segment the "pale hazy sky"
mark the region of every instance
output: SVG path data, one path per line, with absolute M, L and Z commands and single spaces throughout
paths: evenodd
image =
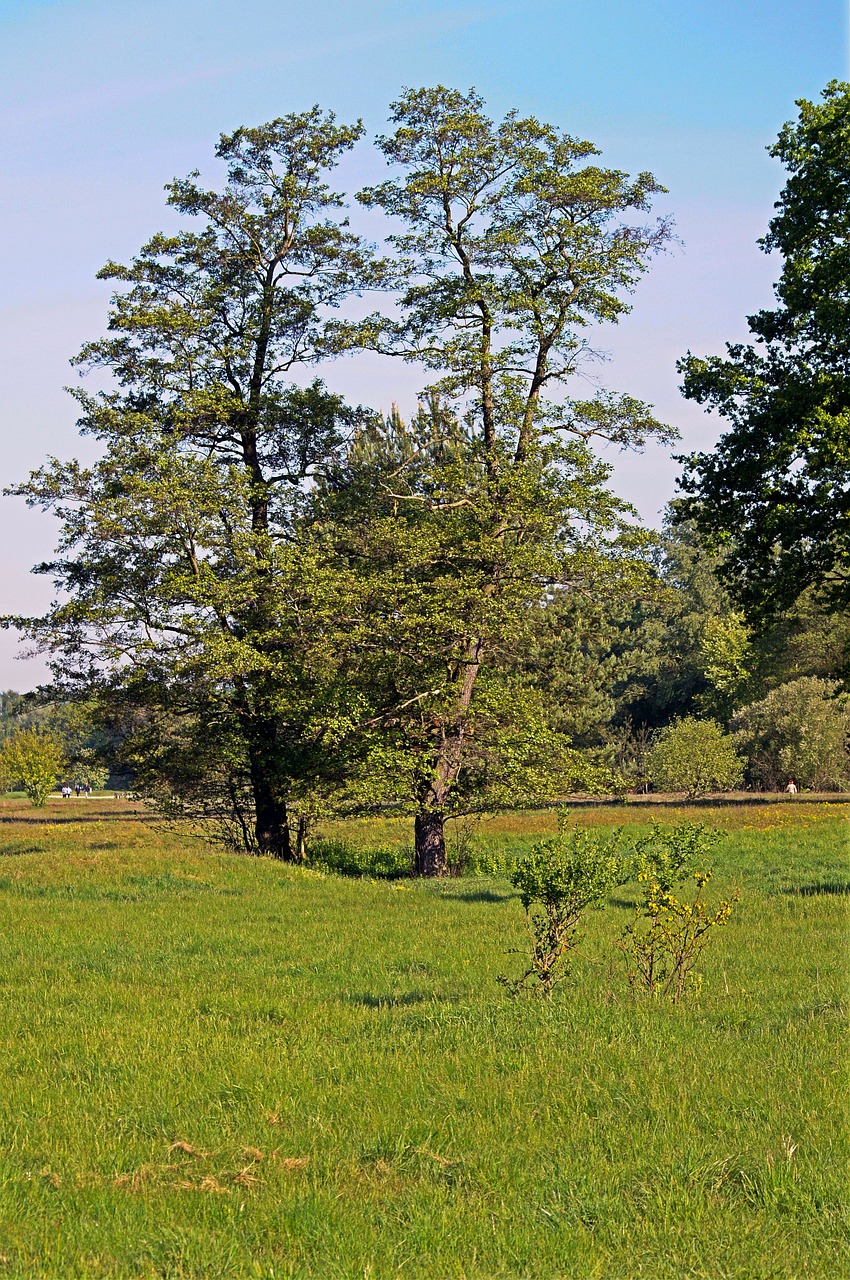
M 764 152 L 800 97 L 815 97 L 830 78 L 847 78 L 847 24 L 844 0 L 508 0 L 488 5 L 445 0 L 240 0 L 240 4 L 183 0 L 0 0 L 0 282 L 0 419 L 3 484 L 21 479 L 47 455 L 92 457 L 92 445 L 76 437 L 74 404 L 61 390 L 75 376 L 67 362 L 82 342 L 103 331 L 109 287 L 93 277 L 106 258 L 126 259 L 159 227 L 168 225 L 161 188 L 168 179 L 200 166 L 212 178 L 211 157 L 217 134 L 320 102 L 346 120 L 362 116 L 371 137 L 384 127 L 387 105 L 405 84 L 475 85 L 497 115 L 514 105 L 601 145 L 605 163 L 631 172 L 650 168 L 669 190 L 657 210 L 674 214 L 683 247 L 658 261 L 636 295 L 633 316 L 600 338 L 612 359 L 598 374 L 605 384 L 649 400 L 683 435 L 682 451 L 711 444 L 718 426 L 678 395 L 675 361 L 688 348 L 704 354 L 746 335 L 745 316 L 769 302 L 778 264 L 756 249 L 782 182 L 782 171 Z M 0 612 L 38 612 L 49 599 L 49 583 L 28 574 L 32 563 L 51 554 L 56 526 L 15 499 L 0 501 Z M 355 399 L 386 408 L 393 399 L 409 406 L 420 383 L 414 370 L 374 358 L 332 365 L 326 381 Z M 616 462 L 616 487 L 652 523 L 673 492 L 677 466 L 663 450 Z M 10 633 L 0 633 L 0 688 L 30 689 L 44 677 L 41 660 L 14 660 L 19 645 Z M 378 160 L 364 143 L 345 175 L 353 186 L 378 173 Z

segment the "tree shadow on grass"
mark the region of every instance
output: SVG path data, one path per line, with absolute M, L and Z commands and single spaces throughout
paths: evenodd
M 432 992 L 415 990 L 410 992 L 393 994 L 387 993 L 353 993 L 344 997 L 346 1003 L 358 1005 L 366 1008 L 379 1009 L 390 1007 L 408 1007 L 425 1003 L 431 1003 L 445 998 L 437 996 Z
M 567 809 L 598 808 L 613 808 L 650 811 L 656 808 L 692 808 L 697 809 L 754 806 L 761 806 L 770 804 L 791 805 L 798 803 L 825 805 L 836 804 L 845 806 L 850 798 L 846 792 L 830 793 L 805 792 L 792 797 L 781 792 L 757 792 L 745 793 L 737 792 L 694 797 L 688 797 L 683 794 L 631 794 L 624 800 L 617 797 L 565 797 L 558 805 Z
M 18 814 L 0 814 L 0 824 L 18 825 L 23 824 L 36 826 L 51 825 L 67 825 L 106 823 L 135 821 L 139 818 L 149 817 L 150 815 L 140 810 L 118 813 L 71 813 L 59 815 L 50 811 L 42 811 L 36 814 L 30 812 Z
M 448 891 L 444 892 L 444 896 L 454 901 L 493 903 L 501 903 L 520 896 L 517 892 L 508 890 L 502 891 L 481 888 L 483 889 L 472 889 L 459 892 Z
M 845 896 L 850 896 L 850 882 L 844 881 L 823 881 L 825 882 L 806 884 L 782 890 L 786 895 L 805 896 L 803 897 L 824 895 Z

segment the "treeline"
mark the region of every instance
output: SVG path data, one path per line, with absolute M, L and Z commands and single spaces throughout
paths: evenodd
M 550 722 L 597 772 L 587 768 L 586 785 L 611 792 L 656 789 L 688 790 L 688 759 L 671 779 L 652 762 L 653 748 L 664 730 L 685 719 L 712 722 L 723 727 L 743 765 L 738 781 L 751 789 L 779 790 L 793 777 L 800 788 L 841 791 L 850 785 L 850 715 L 845 694 L 850 670 L 850 612 L 826 605 L 808 588 L 785 613 L 750 627 L 717 574 L 717 558 L 707 553 L 690 521 L 675 520 L 675 503 L 653 549 L 653 587 L 630 596 L 602 592 L 562 593 L 541 609 L 534 645 L 524 663 L 529 677 L 546 695 Z M 682 741 L 681 754 L 710 751 L 711 734 Z M 724 789 L 724 778 L 720 775 L 705 790 Z
M 134 772 L 134 786 L 163 811 L 209 821 L 236 847 L 285 859 L 303 857 L 310 824 L 320 814 L 393 807 L 414 817 L 417 871 L 432 876 L 446 870 L 445 819 L 462 813 L 550 798 L 572 789 L 621 790 L 674 781 L 676 759 L 715 761 L 684 785 L 781 785 L 787 773 L 812 786 L 844 786 L 844 616 L 822 612 L 823 558 L 811 552 L 814 509 L 784 537 L 775 471 L 764 478 L 749 457 L 734 482 L 767 485 L 768 536 L 747 541 L 706 514 L 717 475 L 706 459 L 691 459 L 685 500 L 658 539 L 613 492 L 599 446 L 636 450 L 678 435 L 629 393 L 572 394 L 576 377 L 595 356 L 587 331 L 625 315 L 641 276 L 672 236 L 669 221 L 648 216 L 660 184 L 601 166 L 595 146 L 516 111 L 494 122 L 479 95 L 440 87 L 406 90 L 391 108 L 390 131 L 375 142 L 388 164 L 386 180 L 347 194 L 333 190 L 333 171 L 364 131 L 316 108 L 222 136 L 216 153 L 227 171 L 218 189 L 202 187 L 197 173 L 168 185 L 168 205 L 187 220 L 178 233 L 154 236 L 128 265 L 108 262 L 99 275 L 115 283 L 106 337 L 87 343 L 75 363 L 98 372 L 105 391 L 76 390 L 81 428 L 101 445 L 93 467 L 52 460 L 12 492 L 59 518 L 59 553 L 39 570 L 56 582 L 56 601 L 45 617 L 6 619 L 51 657 L 56 707 L 84 707 L 104 752 Z M 335 359 L 371 353 L 417 363 L 427 381 L 411 420 L 347 404 L 314 375 Z M 788 357 L 803 330 L 760 318 L 763 341 L 778 333 L 784 363 L 778 383 L 753 354 L 730 353 L 730 368 L 686 360 L 685 394 L 711 399 L 737 424 L 770 386 L 787 387 Z M 384 219 L 379 247 L 354 232 L 344 208 L 353 199 Z M 773 569 L 791 555 L 795 572 L 766 572 L 772 609 L 755 605 L 759 553 Z M 792 468 L 799 499 L 820 493 L 802 454 Z M 814 390 L 805 402 L 811 442 L 825 416 Z M 811 114 L 782 146 L 792 170 Z M 847 112 L 848 92 L 836 90 L 825 111 Z M 717 457 L 735 453 L 725 436 Z
M 714 722 L 726 732 L 743 766 L 737 782 L 750 789 L 780 790 L 794 777 L 799 787 L 823 792 L 850 788 L 850 710 L 846 693 L 850 671 L 850 612 L 824 608 L 810 589 L 802 594 L 791 611 L 759 628 L 749 628 L 725 589 L 691 525 L 669 519 L 648 550 L 649 573 L 637 591 L 561 590 L 538 603 L 526 648 L 518 656 L 514 674 L 541 698 L 550 744 L 556 742 L 562 770 L 545 772 L 552 795 L 529 793 L 528 799 L 553 798 L 557 785 L 606 795 L 662 789 L 667 781 L 652 753 L 666 731 L 682 721 Z M 94 706 L 51 704 L 44 693 L 28 695 L 0 692 L 0 741 L 33 727 L 56 738 L 65 754 L 68 779 L 96 786 L 132 787 L 136 776 L 128 764 L 121 734 L 102 723 Z M 689 762 L 684 759 L 673 789 L 688 790 Z M 696 750 L 707 753 L 711 739 L 696 739 Z M 707 790 L 724 787 L 724 778 L 715 778 Z M 679 754 L 688 755 L 685 738 Z

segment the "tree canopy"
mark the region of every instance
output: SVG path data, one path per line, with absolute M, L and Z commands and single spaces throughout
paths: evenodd
M 178 234 L 154 236 L 127 266 L 108 263 L 101 275 L 116 282 L 107 336 L 86 345 L 77 362 L 108 376 L 104 391 L 76 390 L 82 430 L 97 437 L 103 455 L 92 467 L 52 460 L 14 491 L 60 517 L 58 556 L 38 568 L 56 581 L 57 599 L 45 618 L 12 619 L 54 658 L 51 723 L 59 726 L 76 771 L 117 756 L 134 771 L 136 788 L 166 811 L 211 819 L 237 847 L 288 859 L 303 856 L 307 824 L 317 813 L 389 806 L 415 817 L 417 869 L 435 875 L 446 869 L 444 820 L 473 810 L 545 799 L 573 787 L 625 789 L 646 783 L 654 744 L 682 754 L 663 726 L 721 721 L 795 678 L 840 678 L 848 659 L 846 616 L 828 619 L 809 588 L 780 620 L 759 629 L 740 603 L 740 544 L 730 539 L 708 554 L 703 543 L 710 504 L 694 493 L 657 538 L 613 492 L 600 445 L 637 449 L 676 434 L 629 394 L 574 395 L 574 377 L 593 356 L 588 327 L 617 321 L 671 227 L 646 216 L 659 184 L 600 166 L 595 148 L 531 117 L 491 120 L 479 95 L 440 87 L 405 91 L 392 107 L 391 132 L 377 140 L 390 174 L 357 197 L 388 216 L 383 258 L 352 231 L 329 174 L 363 132 L 315 109 L 221 137 L 217 152 L 227 171 L 220 189 L 206 190 L 195 173 L 167 187 L 169 203 L 190 221 Z M 348 405 L 318 377 L 340 355 L 373 350 L 420 365 L 427 382 L 412 416 Z M 364 319 L 348 303 L 364 292 L 380 301 Z M 73 725 L 73 706 L 85 706 L 85 724 Z
M 222 190 L 206 190 L 195 173 L 168 185 L 168 202 L 198 228 L 152 237 L 128 267 L 109 262 L 100 275 L 117 282 L 106 338 L 87 344 L 77 361 L 111 375 L 111 386 L 97 394 L 77 389 L 82 428 L 102 442 L 103 458 L 91 468 L 52 462 L 16 491 L 61 517 L 60 557 L 47 566 L 61 592 L 46 619 L 17 620 L 54 655 L 57 676 L 109 707 L 144 792 L 185 812 L 225 814 L 239 844 L 282 857 L 294 856 L 290 824 L 335 791 L 360 804 L 395 798 L 416 813 L 418 867 L 431 874 L 445 869 L 444 816 L 461 808 L 533 789 L 556 758 L 539 695 L 515 675 L 514 655 L 547 593 L 582 580 L 599 562 L 634 559 L 645 539 L 607 485 L 609 471 L 592 452 L 594 438 L 629 448 L 674 434 L 628 394 L 570 400 L 562 389 L 588 353 L 586 325 L 619 319 L 650 258 L 670 237 L 667 223 L 641 220 L 659 186 L 648 173 L 633 179 L 595 164 L 596 148 L 515 111 L 494 124 L 478 95 L 439 87 L 406 91 L 392 107 L 393 133 L 378 140 L 391 174 L 357 198 L 389 215 L 386 259 L 380 260 L 350 229 L 327 174 L 363 131 L 316 109 L 222 137 L 216 153 L 228 168 Z M 347 406 L 320 383 L 288 380 L 340 352 L 373 348 L 419 362 L 433 379 L 412 422 Z M 377 287 L 387 303 L 363 321 L 339 310 L 348 298 Z
M 684 517 L 693 519 L 701 533 L 726 552 L 721 574 L 751 616 L 779 613 L 812 585 L 836 603 L 850 600 L 850 218 L 850 85 L 835 81 L 826 86 L 819 104 L 800 100 L 798 120 L 786 124 L 769 153 L 783 162 L 789 174 L 761 247 L 782 255 L 783 264 L 776 290 L 777 307 L 748 317 L 753 343 L 728 345 L 726 356 L 698 357 L 689 354 L 680 362 L 685 396 L 714 409 L 732 425 L 713 451 L 686 457 L 681 486 L 687 496 L 680 509 Z
M 293 385 L 293 370 L 313 367 L 329 353 L 328 313 L 372 279 L 369 254 L 347 225 L 327 175 L 363 131 L 315 109 L 221 137 L 216 153 L 228 170 L 222 191 L 204 190 L 194 174 L 167 186 L 168 203 L 199 227 L 152 238 L 128 267 L 109 262 L 99 275 L 117 282 L 109 318 L 110 336 L 85 345 L 76 363 L 108 373 L 111 384 L 102 392 L 73 391 L 82 408 L 81 429 L 99 439 L 103 456 L 91 469 L 54 460 L 16 491 L 60 517 L 60 558 L 39 568 L 54 578 L 60 593 L 49 615 L 23 624 L 52 653 L 57 682 L 68 696 L 97 693 L 117 718 L 140 788 L 194 812 L 228 813 L 237 842 L 280 857 L 292 856 L 288 810 L 340 766 L 335 752 L 355 711 L 340 676 L 354 641 L 343 579 L 327 575 L 325 550 L 297 534 L 309 479 L 338 452 L 362 415 L 316 382 Z
M 391 178 L 358 194 L 364 205 L 380 208 L 393 219 L 387 241 L 395 252 L 399 315 L 374 314 L 360 329 L 360 342 L 419 363 L 436 376 L 431 388 L 463 426 L 463 447 L 441 465 L 431 493 L 416 491 L 417 468 L 398 466 L 393 497 L 404 520 L 417 504 L 463 549 L 464 572 L 452 590 L 453 621 L 440 629 L 449 644 L 438 703 L 432 701 L 430 729 L 420 744 L 416 855 L 421 868 L 445 866 L 442 820 L 474 746 L 475 707 L 498 680 L 500 653 L 525 634 L 530 608 L 554 586 L 581 576 L 593 554 L 604 557 L 616 535 L 624 535 L 627 510 L 605 488 L 608 472 L 590 448 L 595 439 L 639 449 L 650 438 L 670 439 L 676 434 L 655 419 L 649 407 L 629 396 L 603 393 L 590 400 L 568 398 L 564 389 L 589 351 L 583 332 L 590 322 L 615 321 L 629 309 L 628 296 L 671 232 L 666 222 L 641 222 L 660 186 L 648 172 L 635 178 L 594 164 L 597 148 L 516 111 L 494 123 L 478 94 L 439 87 L 408 90 L 391 106 L 394 132 L 377 140 L 393 170 Z M 512 701 L 503 683 L 498 698 L 504 707 Z

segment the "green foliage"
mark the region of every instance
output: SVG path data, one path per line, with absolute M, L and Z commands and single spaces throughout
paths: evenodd
M 649 775 L 658 790 L 683 791 L 691 798 L 714 791 L 729 791 L 740 785 L 744 776 L 744 764 L 736 750 L 734 740 L 715 722 L 686 717 L 659 731 L 650 750 L 648 765 Z
M 703 868 L 716 846 L 719 838 L 718 833 L 704 824 L 687 822 L 667 827 L 654 821 L 647 833 L 636 838 L 632 846 L 632 873 L 639 883 L 655 882 L 664 893 L 670 892 L 678 881 L 688 878 Z
M 595 607 L 604 619 L 598 649 L 586 638 L 584 648 L 591 675 L 598 671 L 615 709 L 606 736 L 615 742 L 627 720 L 635 731 L 657 728 L 679 717 L 695 714 L 725 723 L 737 708 L 763 697 L 772 687 L 805 676 L 847 681 L 850 616 L 846 610 L 825 607 L 812 589 L 803 592 L 795 605 L 767 623 L 752 628 L 735 608 L 719 576 L 725 557 L 708 552 L 692 522 L 678 522 L 679 506 L 673 502 L 658 543 L 656 590 L 635 591 L 633 603 L 626 609 L 607 593 L 601 592 Z M 556 697 L 559 693 L 557 680 L 551 682 Z
M 65 780 L 82 786 L 87 783 L 94 791 L 104 788 L 111 772 L 105 760 L 109 757 L 119 773 L 126 770 L 126 762 L 118 758 L 119 744 L 117 737 L 109 733 L 99 720 L 97 704 L 82 698 L 71 701 L 52 701 L 42 690 L 31 694 L 19 694 L 9 691 L 0 694 L 0 742 L 22 730 L 33 729 L 46 733 L 61 745 L 66 761 L 64 769 Z
M 666 830 L 654 823 L 651 835 L 636 842 L 634 866 L 637 878 L 642 887 L 642 901 L 637 907 L 634 920 L 626 927 L 619 945 L 626 955 L 628 980 L 632 988 L 644 990 L 654 997 L 665 996 L 678 1003 L 687 992 L 700 992 L 701 978 L 694 968 L 708 943 L 713 929 L 727 923 L 740 896 L 738 890 L 710 911 L 704 900 L 704 891 L 713 874 L 705 864 L 718 835 L 697 824 L 686 824 Z M 674 887 L 692 880 L 695 887 L 689 899 L 685 900 L 674 894 Z
M 66 767 L 66 759 L 61 742 L 53 734 L 35 729 L 24 729 L 7 738 L 0 749 L 2 764 L 0 771 L 5 777 L 7 786 L 11 783 L 24 791 L 35 807 L 42 807 L 47 797 L 56 786 L 60 776 Z
M 12 734 L 19 727 L 24 727 L 21 722 L 26 704 L 26 695 L 10 690 L 0 692 L 0 742 Z
M 363 132 L 315 109 L 221 137 L 216 153 L 228 168 L 222 190 L 202 190 L 195 174 L 168 185 L 168 204 L 197 227 L 153 237 L 127 266 L 108 262 L 100 277 L 117 282 L 106 338 L 86 344 L 76 362 L 111 379 L 103 392 L 73 391 L 82 411 L 81 429 L 99 440 L 101 459 L 91 467 L 53 462 L 15 491 L 60 518 L 60 557 L 42 568 L 61 588 L 46 618 L 16 620 L 53 659 L 58 698 L 96 697 L 101 717 L 137 771 L 136 789 L 171 811 L 217 821 L 241 847 L 282 857 L 294 856 L 287 810 L 332 790 L 349 765 L 343 740 L 364 709 L 345 679 L 358 638 L 357 607 L 332 546 L 302 533 L 306 493 L 316 469 L 329 464 L 362 417 L 316 381 L 308 387 L 288 385 L 292 370 L 329 354 L 327 315 L 374 276 L 370 258 L 340 212 L 341 198 L 327 183 L 328 174 Z
M 80 754 L 70 767 L 69 775 L 74 786 L 88 787 L 93 791 L 99 791 L 106 787 L 110 774 L 108 766 L 102 765 L 93 752 L 87 751 Z
M 506 779 L 518 795 L 521 772 L 557 754 L 556 738 L 527 729 L 536 712 L 521 681 L 511 681 L 538 603 L 558 582 L 584 580 L 595 564 L 623 553 L 631 512 L 605 489 L 609 471 L 592 453 L 592 441 L 639 448 L 650 438 L 670 440 L 674 433 L 633 397 L 601 393 L 592 401 L 545 396 L 570 381 L 587 346 L 580 334 L 588 322 L 615 321 L 629 310 L 627 296 L 670 234 L 666 224 L 638 225 L 659 185 L 646 172 L 633 179 L 593 164 L 596 148 L 515 112 L 494 123 L 478 94 L 438 87 L 407 90 L 391 109 L 395 133 L 378 140 L 395 176 L 360 193 L 361 201 L 390 215 L 398 316 L 374 315 L 355 329 L 356 341 L 422 364 L 436 376 L 429 390 L 431 411 L 416 426 L 424 447 L 390 429 L 384 448 L 398 455 L 389 489 L 395 522 L 428 537 L 438 555 L 417 556 L 416 582 L 424 600 L 440 602 L 422 625 L 411 610 L 412 633 L 400 636 L 388 684 L 407 687 L 399 702 L 407 714 L 384 717 L 421 816 L 435 848 L 416 852 L 419 869 L 439 874 L 446 866 L 436 829 L 467 787 L 476 792 L 481 767 L 504 800 Z M 492 693 L 512 712 L 500 727 Z M 496 736 L 513 749 L 493 751 Z
M 737 744 L 746 757 L 750 776 L 757 785 L 770 789 L 781 789 L 791 777 L 800 785 L 815 790 L 844 790 L 850 787 L 850 700 L 846 694 L 840 694 L 837 682 L 811 677 L 804 677 L 778 686 L 760 700 L 740 709 L 730 721 Z
M 690 524 L 672 525 L 667 519 L 662 532 L 628 562 L 612 563 L 566 590 L 555 592 L 539 611 L 538 623 L 521 659 L 528 681 L 544 693 L 549 721 L 574 746 L 584 748 L 608 747 L 627 790 L 646 784 L 647 734 L 676 718 L 696 713 L 722 720 L 761 683 L 791 649 L 789 627 L 782 639 L 768 637 L 769 657 L 761 648 L 762 639 L 747 634 L 717 576 L 717 558 L 706 554 Z
M 656 576 L 655 589 L 638 594 L 614 635 L 615 648 L 624 654 L 624 681 L 618 692 L 618 720 L 631 720 L 633 725 L 656 728 L 689 714 L 711 712 L 726 701 L 711 682 L 711 655 L 705 644 L 706 633 L 716 629 L 723 633 L 732 608 L 729 597 L 718 577 L 719 558 L 707 553 L 692 523 L 674 522 L 676 503 L 670 504 L 654 553 Z
M 353 568 L 379 597 L 387 628 L 385 644 L 370 643 L 358 670 L 377 704 L 386 707 L 369 735 L 368 762 L 348 791 L 352 801 L 369 808 L 379 800 L 418 810 L 426 804 L 445 817 L 553 797 L 582 777 L 581 789 L 600 790 L 583 782 L 596 770 L 568 746 L 549 720 L 546 697 L 517 672 L 515 660 L 535 627 L 541 589 L 569 569 L 579 579 L 628 554 L 623 546 L 599 546 L 598 538 L 611 521 L 615 530 L 621 518 L 619 505 L 603 487 L 607 474 L 583 448 L 560 449 L 514 469 L 505 453 L 505 476 L 495 497 L 482 463 L 452 412 L 434 397 L 409 424 L 396 411 L 383 424 L 368 423 L 340 467 L 329 474 L 316 499 L 331 526 L 343 530 Z M 578 530 L 596 528 L 592 538 Z M 385 476 L 396 476 L 391 490 Z
M 318 839 L 310 845 L 309 864 L 314 867 L 330 871 L 340 875 L 392 880 L 409 877 L 412 873 L 412 853 L 409 848 L 361 847 L 341 839 Z
M 784 163 L 789 174 L 762 246 L 767 252 L 778 251 L 784 260 L 776 291 L 778 305 L 748 318 L 755 343 L 728 345 L 726 357 L 698 358 L 690 354 L 680 362 L 685 396 L 716 410 L 732 424 L 712 453 L 687 457 L 682 487 L 689 496 L 680 509 L 726 554 L 721 572 L 749 615 L 776 616 L 812 584 L 837 603 L 850 601 L 850 539 L 848 535 L 846 481 L 850 451 L 850 378 L 850 306 L 846 287 L 850 266 L 850 213 L 846 196 L 850 173 L 850 84 L 833 81 L 824 90 L 820 104 L 799 100 L 799 118 L 785 125 L 770 153 Z
M 700 638 L 700 647 L 703 669 L 710 690 L 702 698 L 707 710 L 719 718 L 726 719 L 734 707 L 740 704 L 750 680 L 753 657 L 751 632 L 740 613 L 730 611 L 727 615 L 708 618 Z
M 657 594 L 658 584 L 653 562 L 655 549 L 651 541 L 629 546 L 623 537 L 618 552 L 584 562 L 583 571 L 568 585 L 557 588 L 534 609 L 529 637 L 518 657 L 522 673 L 529 684 L 542 692 L 548 721 L 574 748 L 598 747 L 604 726 L 621 710 L 624 689 L 635 674 L 648 675 L 650 665 L 644 648 L 636 636 L 636 612 Z
M 798 599 L 793 609 L 789 609 L 759 640 L 772 686 L 805 676 L 836 680 L 846 685 L 850 672 L 850 609 L 826 605 L 813 589 L 807 589 Z
M 228 166 L 222 191 L 201 189 L 196 173 L 168 185 L 168 203 L 198 228 L 153 237 L 127 266 L 109 262 L 100 276 L 117 282 L 107 338 L 85 345 L 78 362 L 113 379 L 102 393 L 77 392 L 83 430 L 98 437 L 103 457 L 92 468 L 51 463 L 15 491 L 63 521 L 60 558 L 43 568 L 60 586 L 60 598 L 46 618 L 14 620 L 53 655 L 57 676 L 96 694 L 145 795 L 170 812 L 216 820 L 241 848 L 292 857 L 291 818 L 341 798 L 373 804 L 390 793 L 426 817 L 434 838 L 433 873 L 446 869 L 442 822 L 448 813 L 540 795 L 558 773 L 560 746 L 537 697 L 512 672 L 534 609 L 555 583 L 584 580 L 596 563 L 630 557 L 643 542 L 629 508 L 612 495 L 591 441 L 633 448 L 676 434 L 633 397 L 603 392 L 591 401 L 544 396 L 568 381 L 588 349 L 582 328 L 629 312 L 628 296 L 670 233 L 666 223 L 640 224 L 659 186 L 652 177 L 599 168 L 594 147 L 515 112 L 494 125 L 477 94 L 437 88 L 406 91 L 393 108 L 394 135 L 378 140 L 396 175 L 358 197 L 393 218 L 392 261 L 378 262 L 352 232 L 326 179 L 363 132 L 315 109 L 221 137 L 217 154 Z M 306 388 L 285 383 L 290 371 L 354 348 L 374 348 L 423 363 L 436 377 L 412 423 L 351 409 L 317 382 Z M 376 284 L 396 290 L 384 313 L 358 323 L 329 317 L 349 297 Z
M 394 325 L 373 317 L 375 333 L 441 373 L 441 390 L 451 398 L 471 390 L 486 397 L 480 406 L 485 446 L 489 447 L 500 421 L 518 433 L 524 449 L 532 444 L 541 388 L 568 379 L 582 345 L 577 330 L 589 321 L 614 321 L 630 309 L 625 297 L 642 275 L 649 255 L 669 239 L 667 225 L 639 226 L 630 220 L 628 236 L 622 232 L 621 216 L 645 212 L 660 187 L 647 172 L 630 181 L 624 174 L 594 165 L 597 149 L 533 118 L 522 119 L 513 111 L 498 125 L 487 116 L 481 96 L 439 87 L 407 90 L 391 109 L 396 132 L 378 142 L 398 176 L 359 194 L 366 206 L 381 208 L 403 227 L 389 238 L 398 262 L 403 319 Z M 632 399 L 603 396 L 592 402 L 570 402 L 552 421 L 625 441 L 657 433 L 658 426 L 645 407 Z M 525 389 L 518 405 L 522 424 L 511 421 L 511 384 L 493 377 L 507 367 L 518 371 Z
M 619 850 L 619 832 L 609 838 L 586 830 L 569 830 L 562 826 L 558 836 L 536 844 L 529 853 L 518 859 L 509 875 L 510 881 L 519 891 L 531 939 L 531 951 L 528 967 L 517 979 L 499 978 L 515 994 L 528 989 L 545 996 L 550 995 L 554 985 L 566 976 L 571 953 L 577 945 L 579 922 L 588 909 L 602 906 L 611 890 L 626 878 Z
M 42 691 L 22 694 L 11 690 L 0 693 L 0 742 L 23 730 L 35 729 L 51 733 L 65 741 L 64 727 L 57 722 L 57 706 L 45 699 Z
M 611 788 L 615 793 L 624 796 L 629 792 L 647 792 L 649 785 L 648 763 L 652 739 L 652 732 L 647 724 L 635 725 L 630 716 L 626 716 L 623 724 L 609 727 L 606 732 L 609 742 L 608 753 L 612 763 L 612 775 L 618 785 Z

